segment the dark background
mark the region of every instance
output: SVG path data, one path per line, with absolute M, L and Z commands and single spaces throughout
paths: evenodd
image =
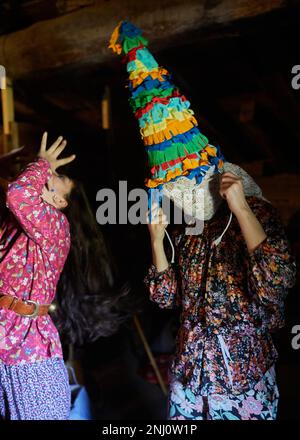
M 298 43 L 299 39 L 300 6 L 298 1 L 282 2 L 283 6 L 249 18 L 244 16 L 240 3 L 254 9 L 265 2 L 236 2 L 237 16 L 235 20 L 212 20 L 205 26 L 199 25 L 183 31 L 179 30 L 177 39 L 168 29 L 166 2 L 153 2 L 162 5 L 161 21 L 164 25 L 165 39 L 163 43 L 156 41 L 151 45 L 154 24 L 148 23 L 149 46 L 157 60 L 173 74 L 173 79 L 190 101 L 202 131 L 206 134 L 212 144 L 219 144 L 226 159 L 241 165 L 252 174 L 282 215 L 297 261 L 299 261 L 299 234 L 300 190 L 298 153 L 300 144 L 300 91 L 292 88 L 292 67 L 300 63 Z M 62 59 L 58 68 L 35 69 L 35 62 L 40 66 L 42 61 L 36 59 L 29 46 L 27 57 L 18 59 L 27 69 L 26 73 L 12 75 L 15 106 L 15 121 L 19 130 L 19 143 L 26 146 L 32 153 L 37 150 L 42 132 L 47 129 L 51 140 L 62 133 L 68 140 L 70 151 L 77 153 L 77 159 L 69 173 L 83 182 L 95 213 L 97 208 L 96 193 L 102 186 L 117 189 L 119 180 L 128 180 L 128 189 L 142 187 L 147 172 L 144 149 L 139 136 L 138 127 L 129 107 L 125 67 L 117 56 L 107 56 L 104 61 L 98 62 L 97 51 L 106 52 L 100 44 L 95 47 L 95 58 L 65 65 Z M 94 405 L 95 417 L 99 419 L 152 419 L 165 417 L 166 400 L 158 385 L 145 381 L 145 371 L 152 371 L 132 320 L 128 320 L 114 336 L 100 339 L 95 343 L 76 348 L 75 355 L 81 366 L 80 378 L 85 381 Z M 130 281 L 133 294 L 141 300 L 142 308 L 139 318 L 156 358 L 172 352 L 178 321 L 178 312 L 161 310 L 149 301 L 142 281 L 151 260 L 148 232 L 144 225 L 117 225 L 101 226 L 121 279 Z M 40 25 L 97 5 L 108 8 L 115 14 L 126 18 L 126 3 L 103 1 L 58 2 L 38 1 L 0 1 L 0 48 L 4 48 L 3 38 L 7 36 L 10 46 L 12 34 L 16 45 L 21 44 L 17 32 Z M 293 325 L 300 325 L 299 308 L 299 274 L 298 281 L 287 300 L 286 326 L 275 338 L 279 350 L 278 377 L 281 394 L 279 419 L 299 419 L 300 398 L 299 351 L 291 347 Z M 102 128 L 101 103 L 108 93 L 111 115 L 109 131 Z M 0 51 L 0 64 L 4 64 L 9 74 L 20 70 L 12 60 L 10 66 L 5 63 L 12 58 Z M 208 13 L 221 5 L 226 14 L 226 2 L 208 1 L 205 5 Z M 51 48 L 51 34 L 44 51 L 45 64 L 48 56 L 55 57 L 55 47 Z M 2 165 L 1 175 L 10 173 L 7 165 Z M 80 28 L 78 28 L 78 50 L 85 50 L 80 46 Z M 130 19 L 134 21 L 135 10 L 131 11 Z M 68 27 L 64 31 L 67 45 Z M 116 12 L 114 5 L 125 10 Z M 28 58 L 32 64 L 32 69 L 28 68 Z M 235 2 L 227 2 L 233 8 Z

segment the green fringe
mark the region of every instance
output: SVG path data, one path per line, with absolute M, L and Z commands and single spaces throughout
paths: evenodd
M 126 54 L 131 50 L 137 47 L 141 44 L 142 44 L 145 46 L 149 45 L 148 44 L 148 42 L 144 37 L 140 36 L 133 37 L 135 38 L 124 37 L 124 39 L 122 43 L 123 52 Z
M 201 150 L 206 147 L 208 143 L 208 139 L 203 134 L 199 133 L 189 142 L 185 144 L 183 143 L 175 143 L 171 146 L 163 151 L 157 150 L 147 150 L 149 166 L 152 167 L 173 160 L 192 154 Z
M 129 98 L 129 103 L 133 110 L 133 112 L 151 102 L 152 98 L 156 96 L 163 97 L 171 96 L 173 91 L 176 87 L 175 86 L 170 88 L 163 90 L 157 88 L 150 90 L 152 91 L 146 90 L 142 92 L 135 98 Z

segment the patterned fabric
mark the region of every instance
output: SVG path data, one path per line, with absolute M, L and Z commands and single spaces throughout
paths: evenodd
M 44 159 L 40 159 L 27 167 L 14 182 L 9 185 L 7 196 L 7 206 L 11 213 L 0 226 L 0 293 L 13 295 L 23 299 L 31 299 L 43 304 L 51 303 L 55 295 L 57 283 L 69 250 L 70 242 L 69 224 L 64 214 L 41 199 L 42 190 L 51 174 L 49 163 Z M 62 357 L 61 345 L 58 333 L 49 315 L 32 318 L 23 317 L 7 309 L 0 309 L 0 361 L 11 365 L 20 363 L 35 362 L 54 356 Z
M 266 232 L 267 237 L 250 255 L 236 218 L 234 216 L 229 228 L 218 246 L 212 246 L 212 242 L 220 235 L 228 221 L 230 211 L 225 201 L 213 218 L 205 223 L 201 236 L 178 234 L 175 243 L 177 264 L 168 267 L 165 271 L 158 273 L 154 265 L 151 266 L 145 280 L 150 292 L 150 298 L 163 308 L 181 307 L 181 323 L 177 337 L 176 352 L 171 367 L 171 372 L 184 386 L 188 386 L 193 392 L 199 392 L 203 395 L 214 394 L 240 394 L 252 388 L 275 362 L 277 355 L 270 333 L 284 325 L 283 304 L 289 287 L 293 285 L 295 278 L 295 264 L 289 253 L 289 247 L 276 210 L 267 201 L 254 197 L 247 197 L 247 201 Z
M 39 362 L 20 365 L 5 365 L 0 360 L 0 418 L 11 420 L 65 420 L 69 419 L 70 409 L 70 390 L 67 370 L 62 359 L 58 358 L 53 358 Z
M 273 365 L 265 374 L 261 380 L 250 390 L 244 393 L 237 395 L 224 395 L 224 394 L 204 396 L 194 393 L 189 389 L 184 387 L 180 382 L 175 379 L 170 383 L 169 410 L 168 420 L 276 420 L 279 394 L 276 382 L 275 369 Z

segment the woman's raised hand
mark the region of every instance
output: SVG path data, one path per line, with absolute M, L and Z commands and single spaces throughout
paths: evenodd
M 165 230 L 168 225 L 167 217 L 166 216 L 161 208 L 159 208 L 157 203 L 153 203 L 152 205 L 151 212 L 151 224 L 150 221 L 150 210 L 147 211 L 147 220 L 148 228 L 150 233 L 151 241 L 154 242 L 162 242 L 164 238 L 165 234 Z
M 50 164 L 52 172 L 56 172 L 56 169 L 67 164 L 71 162 L 76 158 L 75 154 L 62 159 L 58 159 L 58 156 L 62 153 L 66 146 L 67 142 L 62 136 L 58 137 L 56 141 L 46 150 L 47 142 L 47 132 L 45 132 L 42 138 L 40 150 L 38 156 L 47 160 Z
M 232 212 L 236 215 L 242 210 L 246 208 L 249 209 L 249 207 L 245 197 L 243 186 L 243 182 L 241 178 L 230 172 L 226 172 L 221 175 L 220 184 L 220 195 L 226 200 L 229 207 Z

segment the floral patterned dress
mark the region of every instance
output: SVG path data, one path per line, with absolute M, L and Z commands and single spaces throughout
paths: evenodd
M 69 223 L 63 213 L 41 199 L 42 188 L 52 174 L 48 160 L 40 159 L 28 166 L 8 188 L 7 195 L 7 204 L 10 214 L 0 226 L 0 293 L 13 295 L 19 298 L 34 300 L 41 304 L 50 304 L 55 296 L 57 283 L 69 251 L 70 243 Z M 0 308 L 0 361 L 6 365 L 23 365 L 52 358 L 62 358 L 62 350 L 58 333 L 49 315 L 32 318 L 21 316 L 10 310 Z
M 170 418 L 205 418 L 200 409 L 206 406 L 205 415 L 209 418 L 207 407 L 213 396 L 220 396 L 221 400 L 230 398 L 232 403 L 238 399 L 245 400 L 248 392 L 253 397 L 255 387 L 269 390 L 271 385 L 273 398 L 278 398 L 273 367 L 278 355 L 272 340 L 271 333 L 284 325 L 284 302 L 288 289 L 293 285 L 295 278 L 295 264 L 290 254 L 287 240 L 277 212 L 270 203 L 254 196 L 247 198 L 248 203 L 265 230 L 267 237 L 250 255 L 235 215 L 219 246 L 213 246 L 213 241 L 221 235 L 228 221 L 230 212 L 225 202 L 211 220 L 205 222 L 202 235 L 190 235 L 178 234 L 175 238 L 176 262 L 161 273 L 152 264 L 145 279 L 150 292 L 150 298 L 162 308 L 181 307 L 180 326 L 176 343 L 176 352 L 171 365 Z M 245 411 L 242 416 L 238 410 L 234 415 L 228 409 L 226 413 L 238 418 L 245 418 Z M 195 413 L 193 407 L 196 397 L 199 404 Z M 178 389 L 182 400 L 178 404 Z M 257 418 L 254 413 L 246 418 Z

